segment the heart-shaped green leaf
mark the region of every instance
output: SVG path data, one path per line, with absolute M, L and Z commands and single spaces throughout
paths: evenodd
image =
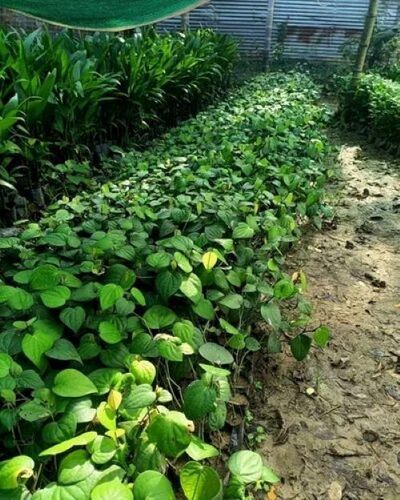
M 67 369 L 58 373 L 54 379 L 53 392 L 59 396 L 64 397 L 75 398 L 85 396 L 85 395 L 98 393 L 97 388 L 89 378 L 77 370 L 73 369 Z

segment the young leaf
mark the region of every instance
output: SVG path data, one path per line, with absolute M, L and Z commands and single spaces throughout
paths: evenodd
M 50 350 L 59 338 L 59 333 L 51 329 L 43 329 L 32 334 L 26 334 L 22 341 L 22 350 L 25 355 L 37 368 L 42 369 L 46 364 L 44 356 L 46 352 Z
M 271 484 L 275 484 L 280 482 L 280 479 L 271 469 L 264 466 L 263 468 L 262 475 L 262 479 L 263 481 Z
M 116 326 L 112 323 L 108 321 L 102 321 L 99 326 L 100 338 L 105 342 L 109 344 L 116 344 L 120 342 L 123 338 L 123 336 Z
M 193 420 L 199 420 L 201 419 L 214 409 L 214 405 L 217 395 L 215 388 L 209 387 L 201 380 L 194 380 L 186 389 L 183 396 L 184 402 L 184 412 L 187 417 Z
M 202 297 L 202 284 L 200 278 L 196 274 L 192 273 L 186 278 L 182 281 L 180 287 L 180 291 L 194 303 L 197 304 Z
M 108 500 L 112 499 L 125 500 L 133 500 L 133 495 L 132 491 L 128 486 L 124 484 L 118 479 L 113 480 L 108 482 L 101 483 L 94 488 L 91 494 L 91 500 Z
M 221 455 L 217 448 L 203 441 L 199 437 L 193 436 L 190 444 L 186 450 L 187 455 L 195 461 L 199 461 L 215 457 Z
M 160 451 L 169 457 L 176 457 L 188 447 L 191 441 L 191 434 L 188 428 L 188 423 L 189 423 L 183 414 L 175 411 L 171 411 L 167 415 L 159 414 L 152 419 L 147 429 L 147 433 L 151 442 L 155 443 Z
M 246 239 L 253 238 L 254 234 L 254 229 L 253 229 L 247 224 L 243 222 L 240 222 L 234 229 L 233 234 L 233 238 L 236 239 Z
M 291 352 L 296 360 L 300 361 L 304 360 L 307 356 L 311 346 L 312 339 L 306 335 L 301 334 L 296 337 L 290 341 Z
M 131 290 L 131 294 L 135 300 L 140 306 L 144 306 L 146 305 L 146 301 L 144 296 L 142 292 L 138 289 L 136 288 L 132 288 Z
M 203 358 L 210 362 L 218 365 L 229 364 L 233 363 L 234 359 L 230 352 L 222 346 L 214 343 L 206 343 L 200 347 L 199 352 Z
M 314 340 L 317 345 L 322 348 L 326 347 L 330 339 L 330 335 L 331 335 L 330 329 L 326 326 L 320 326 L 314 333 Z
M 190 262 L 186 256 L 179 252 L 175 252 L 174 254 L 174 258 L 177 264 L 180 269 L 187 273 L 191 273 L 193 269 L 192 264 L 191 266 Z
M 237 294 L 229 294 L 219 301 L 219 304 L 230 309 L 240 309 L 243 304 L 243 298 L 241 295 Z
M 171 261 L 171 257 L 168 253 L 164 252 L 159 252 L 148 256 L 146 260 L 146 263 L 150 266 L 157 269 L 160 269 L 169 267 Z
M 41 265 L 33 270 L 30 277 L 30 285 L 32 289 L 40 291 L 54 288 L 58 285 L 60 281 L 60 277 L 58 269 L 52 265 Z
M 282 279 L 275 284 L 274 289 L 274 296 L 279 300 L 284 300 L 289 298 L 293 296 L 296 292 L 296 290 L 295 286 L 292 281 L 291 281 L 287 279 Z
M 134 499 L 137 500 L 151 500 L 149 499 L 175 500 L 175 495 L 171 484 L 167 478 L 159 472 L 150 470 L 141 473 L 135 480 L 133 490 Z
M 85 396 L 85 395 L 98 393 L 97 388 L 89 378 L 77 370 L 73 369 L 67 369 L 58 373 L 54 380 L 53 391 L 57 396 L 75 398 Z
M 274 329 L 279 329 L 282 321 L 281 314 L 280 310 L 278 305 L 272 302 L 268 302 L 270 303 L 262 305 L 261 310 L 261 314 L 264 320 Z
M 116 430 L 117 426 L 117 422 L 116 417 L 117 417 L 116 410 L 112 409 L 105 401 L 101 402 L 96 411 L 96 416 L 99 423 L 108 430 Z
M 77 427 L 77 421 L 76 416 L 72 413 L 65 413 L 58 422 L 51 422 L 45 425 L 42 430 L 42 437 L 44 442 L 49 445 L 56 444 L 71 438 L 75 435 Z
M 222 497 L 222 482 L 216 471 L 210 467 L 202 465 L 197 462 L 187 462 L 180 472 L 180 482 L 185 495 L 188 500 L 220 500 Z
M 156 400 L 156 394 L 153 389 L 151 385 L 147 384 L 140 384 L 142 385 L 133 386 L 127 396 L 124 397 L 122 408 L 128 411 L 134 411 L 138 409 L 143 408 L 150 407 Z
M 59 466 L 58 479 L 58 483 L 65 486 L 75 484 L 94 474 L 95 469 L 90 460 L 88 453 L 84 450 L 75 450 L 62 459 Z
M 58 339 L 55 343 L 51 349 L 46 352 L 46 356 L 50 358 L 65 361 L 71 360 L 72 361 L 76 361 L 83 364 L 80 356 L 74 345 L 69 341 L 65 339 Z
M 82 307 L 78 306 L 79 307 L 73 307 L 67 308 L 62 310 L 60 314 L 60 318 L 63 323 L 75 333 L 77 333 L 83 325 L 86 317 L 85 311 Z
M 8 491 L 16 489 L 20 485 L 25 483 L 33 475 L 35 463 L 30 457 L 22 455 L 0 462 L 0 490 L 4 490 Z
M 100 294 L 100 301 L 101 309 L 104 310 L 108 309 L 114 306 L 118 299 L 123 298 L 124 291 L 122 287 L 115 284 L 111 283 L 106 285 L 101 289 Z
M 255 482 L 261 479 L 263 471 L 263 464 L 260 454 L 246 450 L 235 452 L 228 461 L 228 467 L 231 473 L 242 481 L 242 482 L 247 484 Z
M 96 387 L 99 395 L 103 395 L 108 393 L 112 387 L 113 381 L 118 374 L 120 374 L 120 370 L 113 368 L 100 368 L 95 370 L 88 375 L 89 379 L 91 380 Z
M 206 299 L 202 297 L 197 303 L 192 305 L 192 310 L 200 317 L 209 321 L 212 321 L 215 317 L 215 313 L 214 308 L 210 300 Z
M 214 268 L 218 261 L 218 255 L 214 252 L 210 251 L 210 252 L 205 253 L 202 258 L 202 262 L 206 270 L 211 270 Z
M 183 359 L 183 352 L 181 346 L 174 342 L 175 338 L 169 339 L 162 338 L 157 340 L 157 346 L 160 356 L 170 361 L 177 362 L 181 362 Z
M 98 433 L 91 431 L 82 434 L 71 439 L 65 441 L 49 448 L 41 452 L 39 456 L 52 456 L 57 455 L 63 453 L 76 446 L 85 446 L 92 442 L 96 437 Z
M 166 327 L 171 325 L 175 322 L 177 317 L 174 312 L 170 309 L 166 307 L 160 305 L 156 305 L 148 309 L 143 316 L 148 328 L 160 330 Z
M 40 294 L 40 296 L 44 305 L 49 308 L 58 308 L 64 306 L 67 300 L 71 297 L 71 293 L 68 287 L 62 286 L 56 286 L 56 287 L 44 290 Z
M 173 295 L 178 291 L 180 287 L 182 282 L 182 278 L 180 274 L 176 272 L 173 272 L 168 270 L 164 270 L 157 275 L 156 282 L 156 287 L 163 299 L 167 299 Z
M 88 450 L 91 454 L 91 460 L 96 464 L 102 465 L 110 461 L 115 456 L 117 449 L 115 442 L 111 438 L 103 436 L 97 436 L 88 446 Z
M 8 303 L 10 307 L 18 311 L 24 311 L 28 310 L 33 306 L 34 302 L 32 295 L 24 290 L 19 288 L 15 288 L 12 294 L 8 299 Z

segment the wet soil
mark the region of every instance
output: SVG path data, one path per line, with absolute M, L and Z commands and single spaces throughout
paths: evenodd
M 332 329 L 332 339 L 327 349 L 313 351 L 304 363 L 298 363 L 285 353 L 273 359 L 263 378 L 263 390 L 254 419 L 267 429 L 267 438 L 259 448 L 267 463 L 281 475 L 282 483 L 277 489 L 278 499 L 372 500 L 377 499 L 391 500 L 400 499 L 400 161 L 390 157 L 355 138 L 336 134 L 334 140 L 340 149 L 339 158 L 341 178 L 332 196 L 337 223 L 329 230 L 318 233 L 310 230 L 288 258 L 289 271 L 304 269 L 309 281 L 308 295 L 315 308 L 314 327 L 326 324 Z

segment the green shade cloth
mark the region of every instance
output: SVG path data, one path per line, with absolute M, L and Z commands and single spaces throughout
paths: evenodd
M 0 0 L 0 8 L 7 8 L 50 23 L 66 27 L 91 30 L 118 31 L 154 23 L 170 17 L 182 14 L 208 2 L 208 0 Z

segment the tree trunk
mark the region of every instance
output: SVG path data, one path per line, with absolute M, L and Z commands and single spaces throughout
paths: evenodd
M 375 27 L 377 22 L 379 5 L 379 0 L 370 0 L 369 8 L 368 13 L 366 17 L 363 34 L 362 35 L 359 46 L 358 51 L 356 64 L 354 69 L 353 80 L 354 84 L 357 84 L 364 70 L 367 56 L 368 52 L 372 39 Z

